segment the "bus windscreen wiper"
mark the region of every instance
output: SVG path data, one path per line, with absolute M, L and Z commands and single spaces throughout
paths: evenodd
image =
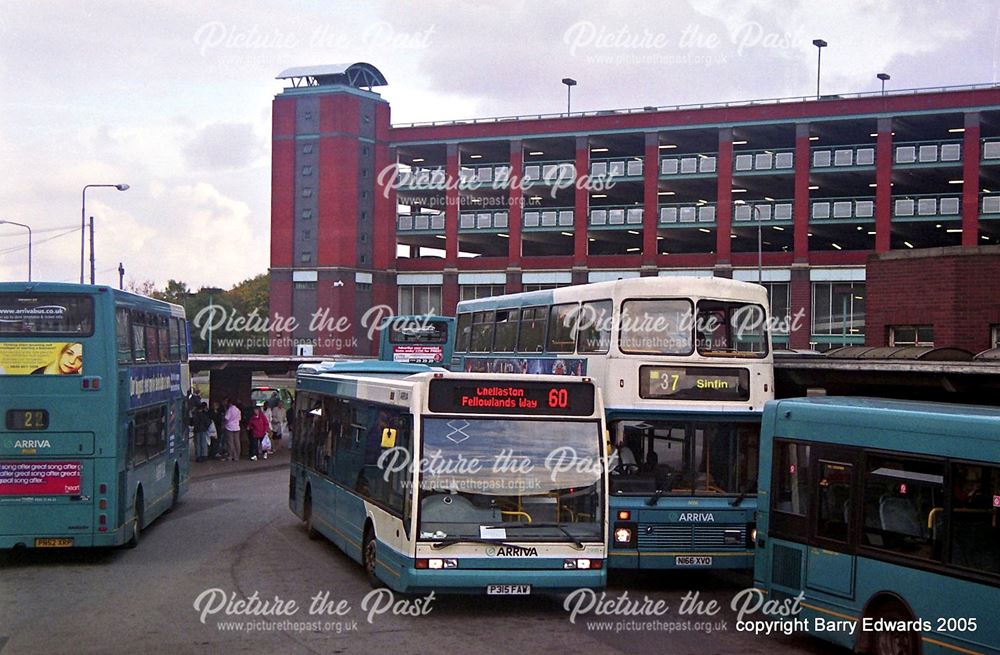
M 571 533 L 560 523 L 516 523 L 512 524 L 506 524 L 489 526 L 490 529 L 502 529 L 523 528 L 555 528 L 559 530 L 572 541 L 575 548 L 579 550 L 584 550 L 585 546 L 579 539 Z
M 657 489 L 654 493 L 646 502 L 646 506 L 655 506 L 660 498 L 667 494 L 663 489 Z
M 432 549 L 437 550 L 443 549 L 461 543 L 474 543 L 490 545 L 498 545 L 511 546 L 509 542 L 499 539 L 485 539 L 474 537 L 455 537 L 453 538 L 445 539 L 432 545 Z
M 729 503 L 733 507 L 738 507 L 744 499 L 748 494 L 748 493 L 745 489 L 735 498 Z

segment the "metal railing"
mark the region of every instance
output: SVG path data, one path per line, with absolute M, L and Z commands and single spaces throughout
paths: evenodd
M 962 161 L 962 140 L 948 140 L 946 141 L 927 141 L 898 143 L 894 144 L 894 164 L 898 165 L 915 164 L 945 163 L 957 163 Z
M 989 138 L 982 140 L 982 159 L 986 161 L 1000 160 L 1000 139 Z
M 702 225 L 700 226 L 714 225 L 716 221 L 716 203 L 666 203 L 659 206 L 658 224 L 665 226 Z
M 641 226 L 643 222 L 643 206 L 628 205 L 630 206 L 607 206 L 591 208 L 589 215 L 589 226 L 597 228 L 628 226 Z
M 791 171 L 794 167 L 794 149 L 766 149 L 757 151 L 741 151 L 734 153 L 733 166 L 734 173 L 759 171 L 782 170 Z
M 859 166 L 875 166 L 876 146 L 869 144 L 858 144 L 856 145 L 842 145 L 827 147 L 815 148 L 811 149 L 811 165 L 812 169 L 823 168 L 833 168 Z
M 715 174 L 717 169 L 717 153 L 694 153 L 665 156 L 660 157 L 660 174 L 668 176 L 677 175 L 704 174 Z
M 922 194 L 893 198 L 893 220 L 920 220 L 925 218 L 948 217 L 959 217 L 961 213 L 961 196 L 952 194 Z
M 553 184 L 557 181 L 561 183 L 567 180 L 575 180 L 576 176 L 575 160 L 557 160 L 556 161 L 534 162 L 525 162 L 523 172 L 523 180 L 525 184 Z
M 558 228 L 573 227 L 574 223 L 574 209 L 571 207 L 551 207 L 540 209 L 526 209 L 523 214 L 522 224 L 525 230 L 530 231 L 542 231 L 547 229 Z
M 509 164 L 488 164 L 486 165 L 463 165 L 460 169 L 460 180 L 465 183 L 491 183 L 504 186 L 510 177 L 511 168 Z
M 981 214 L 1000 215 L 1000 194 L 982 194 L 981 209 Z
M 794 217 L 794 201 L 782 199 L 778 200 L 761 202 L 757 201 L 749 202 L 733 203 L 733 215 L 734 223 L 754 223 L 758 220 L 772 222 L 791 222 Z
M 716 102 L 710 103 L 695 103 L 575 112 L 543 113 L 473 118 L 453 120 L 416 122 L 395 124 L 393 128 L 429 127 L 531 120 L 541 120 L 606 116 L 699 109 L 728 108 L 775 104 L 826 102 L 849 99 L 908 96 L 922 94 L 977 90 L 984 90 L 1000 88 L 1000 83 L 930 87 L 879 91 L 858 92 L 823 96 L 818 99 L 814 95 L 794 96 Z
M 818 222 L 828 221 L 859 220 L 867 221 L 874 220 L 875 212 L 875 197 L 834 197 L 815 200 L 811 202 L 810 220 Z
M 459 215 L 459 231 L 493 231 L 506 229 L 508 226 L 508 214 L 507 210 L 498 210 L 490 211 L 471 212 L 461 212 Z
M 443 233 L 445 229 L 445 215 L 443 214 L 415 214 L 417 215 L 403 214 L 397 215 L 397 230 L 401 232 L 439 232 Z
M 643 159 L 636 157 L 629 157 L 625 158 L 591 159 L 590 168 L 590 176 L 599 177 L 611 176 L 616 177 L 641 177 L 643 174 Z

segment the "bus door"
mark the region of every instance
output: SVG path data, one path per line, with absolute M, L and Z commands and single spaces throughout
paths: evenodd
M 806 567 L 805 587 L 853 599 L 855 588 L 856 521 L 859 517 L 859 504 L 858 491 L 861 487 L 857 453 L 851 450 L 813 445 L 811 455 L 812 519 L 809 523 L 810 536 Z

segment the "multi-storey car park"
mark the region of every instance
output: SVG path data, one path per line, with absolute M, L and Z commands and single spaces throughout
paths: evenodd
M 775 334 L 776 346 L 819 349 L 865 343 L 866 262 L 870 255 L 943 246 L 977 247 L 1000 244 L 1000 84 L 826 96 L 391 125 L 389 103 L 371 89 L 387 84 L 383 75 L 369 63 L 288 69 L 277 77 L 289 84 L 273 101 L 271 268 L 271 312 L 297 318 L 297 329 L 274 335 L 272 354 L 288 354 L 301 342 L 317 353 L 375 354 L 365 321 L 336 324 L 337 317 L 362 317 L 374 306 L 385 305 L 400 313 L 453 313 L 459 299 L 636 276 L 711 275 L 761 282 L 769 289 L 773 316 L 790 318 Z

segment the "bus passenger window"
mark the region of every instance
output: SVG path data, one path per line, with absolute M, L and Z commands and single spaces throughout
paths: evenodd
M 476 312 L 473 317 L 471 336 L 470 350 L 474 352 L 488 352 L 492 350 L 494 322 L 494 312 L 491 311 L 487 312 Z
M 1000 468 L 980 465 L 953 465 L 952 470 L 952 498 L 950 563 L 956 566 L 994 574 L 1000 573 Z M 931 523 L 937 528 L 936 515 Z
M 818 508 L 816 524 L 816 533 L 818 537 L 835 541 L 846 543 L 849 535 L 851 507 L 851 484 L 853 473 L 853 466 L 849 464 L 821 461 L 818 494 Z
M 506 310 L 497 310 L 496 315 L 495 341 L 494 350 L 498 352 L 512 352 L 516 350 L 517 331 L 520 313 L 518 309 L 508 309 Z
M 873 456 L 869 458 L 865 479 L 863 544 L 891 551 L 897 554 L 926 559 L 940 559 L 944 536 L 943 524 L 944 494 L 944 466 L 939 462 L 916 461 Z
M 517 351 L 531 353 L 543 351 L 545 336 L 545 329 L 547 308 L 543 307 L 522 309 Z
M 554 305 L 550 311 L 547 347 L 546 350 L 550 352 L 573 352 L 575 348 L 575 340 L 577 320 L 579 315 L 579 305 L 574 304 Z
M 456 352 L 467 352 L 469 348 L 471 332 L 472 313 L 466 313 L 458 315 L 457 323 L 455 349 Z
M 583 303 L 580 314 L 578 329 L 578 353 L 605 353 L 609 350 L 611 338 L 612 312 L 612 300 Z

